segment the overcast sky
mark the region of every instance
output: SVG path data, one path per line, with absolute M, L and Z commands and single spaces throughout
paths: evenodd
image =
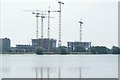
M 84 22 L 82 29 L 82 41 L 85 41 L 92 42 L 92 45 L 106 46 L 110 48 L 114 45 L 117 46 L 118 46 L 118 0 L 61 0 L 66 4 L 62 5 L 62 45 L 64 45 L 66 46 L 68 41 L 79 41 L 79 21 L 82 17 L 82 21 Z M 0 35 L 3 38 L 7 37 L 11 39 L 11 46 L 15 46 L 17 44 L 31 44 L 31 39 L 35 38 L 36 36 L 36 21 L 35 14 L 34 16 L 31 12 L 27 12 L 24 10 L 37 10 L 35 9 L 43 10 L 47 10 L 49 5 L 51 6 L 51 10 L 58 10 L 59 8 L 59 4 L 58 6 L 57 0 L 1 0 L 1 34 L 3 35 Z M 51 38 L 54 38 L 58 40 L 58 13 L 51 13 L 51 17 L 55 17 L 53 18 L 51 18 L 50 25 L 50 34 Z M 44 19 L 44 36 L 46 39 L 47 35 L 47 19 L 48 18 Z M 39 38 L 40 36 L 40 20 L 39 18 Z

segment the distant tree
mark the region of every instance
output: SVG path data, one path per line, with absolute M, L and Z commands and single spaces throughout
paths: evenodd
M 57 52 L 57 50 L 58 49 L 54 48 L 50 51 L 55 52 Z
M 36 48 L 35 53 L 39 55 L 43 55 L 43 49 L 41 48 Z
M 105 54 L 109 53 L 110 49 L 106 48 L 108 47 L 102 46 L 92 46 L 90 49 L 90 51 L 94 53 L 94 54 L 98 53 Z
M 67 54 L 67 52 L 66 47 L 62 46 L 60 47 L 58 47 L 58 52 L 61 54 Z
M 75 52 L 86 52 L 86 49 L 84 47 L 78 46 L 76 47 L 75 48 Z
M 112 52 L 112 54 L 120 54 L 120 48 L 119 47 L 113 46 L 111 50 Z

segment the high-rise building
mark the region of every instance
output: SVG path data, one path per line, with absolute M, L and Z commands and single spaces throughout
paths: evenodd
M 10 41 L 11 42 L 9 38 L 0 38 L 0 52 L 10 52 L 10 46 L 11 48 L 10 44 L 11 45 Z

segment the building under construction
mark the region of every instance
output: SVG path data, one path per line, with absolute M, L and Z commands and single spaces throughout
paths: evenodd
M 74 52 L 75 51 L 77 47 L 82 47 L 87 50 L 88 49 L 91 47 L 91 42 L 67 42 L 68 51 L 70 52 Z
M 54 39 L 43 38 L 40 38 L 36 39 L 32 39 L 32 46 L 37 47 L 41 47 L 44 51 L 48 52 L 51 51 L 56 48 L 56 40 Z

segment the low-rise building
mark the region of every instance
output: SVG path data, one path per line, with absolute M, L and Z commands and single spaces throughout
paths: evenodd
M 35 51 L 35 47 L 34 47 L 31 45 L 16 45 L 15 51 L 18 52 L 34 52 Z
M 75 51 L 77 47 L 82 47 L 86 49 L 86 50 L 91 47 L 91 42 L 67 42 L 68 51 L 70 52 L 74 52 Z

